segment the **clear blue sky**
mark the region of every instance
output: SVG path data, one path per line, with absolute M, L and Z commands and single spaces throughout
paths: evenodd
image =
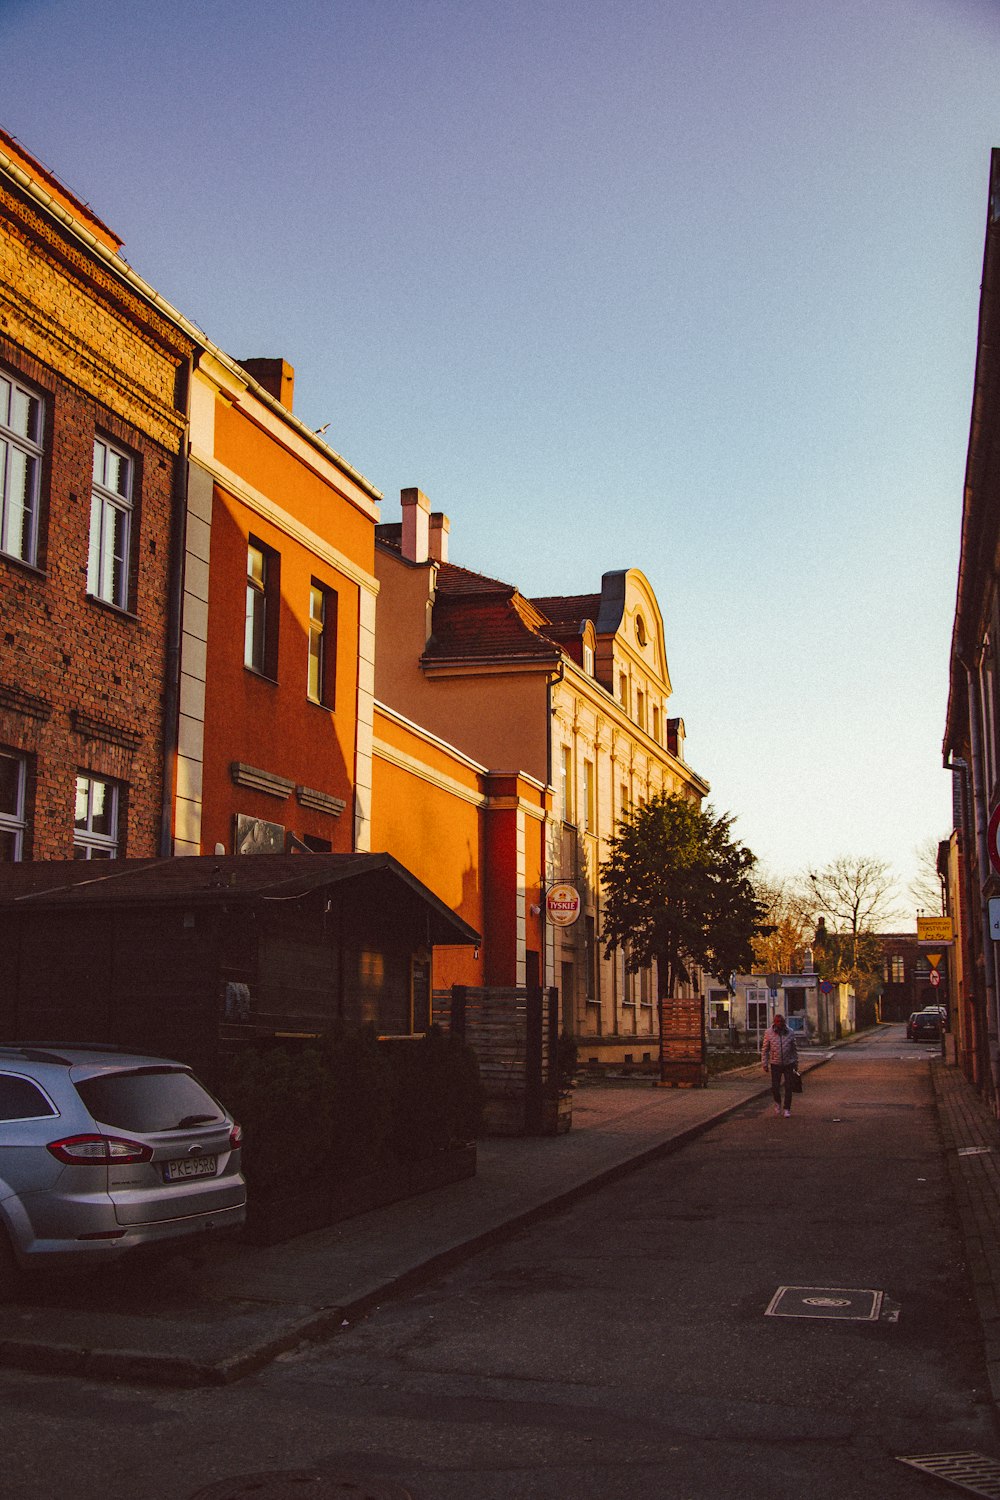
M 1000 143 L 1000 7 L 991 0 L 504 0 L 170 0 L 102 0 L 0 0 L 0 43 L 5 61 L 0 121 L 119 232 L 134 268 L 234 356 L 281 355 L 296 367 L 296 411 L 385 493 L 384 519 L 397 519 L 399 488 L 418 484 L 452 520 L 452 560 L 517 583 L 527 595 L 597 590 L 602 571 L 637 565 L 648 574 L 663 608 L 676 712 L 686 719 L 689 761 L 712 782 L 714 807 L 737 814 L 736 832 L 777 875 L 847 854 L 878 855 L 909 880 L 917 843 L 948 832 L 951 793 L 940 761 L 991 145 Z

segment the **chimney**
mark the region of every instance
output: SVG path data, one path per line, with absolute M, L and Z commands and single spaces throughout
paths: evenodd
M 418 488 L 412 487 L 401 490 L 402 519 L 402 555 L 406 560 L 416 563 L 426 563 L 429 559 L 429 533 L 430 511 L 428 498 Z
M 430 514 L 429 523 L 429 552 L 430 558 L 437 562 L 444 563 L 448 562 L 448 536 L 450 529 L 450 522 L 447 516 L 440 512 L 435 512 Z
M 289 411 L 293 408 L 294 368 L 281 358 L 249 358 L 238 361 L 242 368 Z

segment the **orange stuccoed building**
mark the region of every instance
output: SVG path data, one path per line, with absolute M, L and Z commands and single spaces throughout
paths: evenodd
M 241 365 L 213 350 L 201 353 L 192 378 L 186 543 L 183 594 L 174 852 L 367 851 L 371 846 L 371 751 L 373 722 L 375 597 L 374 540 L 379 492 L 292 415 L 292 369 L 282 360 L 247 360 Z

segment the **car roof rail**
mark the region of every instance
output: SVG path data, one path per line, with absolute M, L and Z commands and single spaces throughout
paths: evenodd
M 63 1055 L 64 1051 L 106 1052 L 112 1054 L 121 1054 L 127 1051 L 121 1044 L 102 1042 L 92 1043 L 88 1042 L 56 1043 L 31 1041 L 6 1045 L 0 1049 L 0 1054 L 17 1055 L 30 1061 L 49 1062 L 69 1066 L 73 1060 Z
M 12 1044 L 0 1047 L 0 1056 L 20 1058 L 24 1060 L 50 1062 L 69 1066 L 68 1059 L 51 1049 L 27 1044 Z

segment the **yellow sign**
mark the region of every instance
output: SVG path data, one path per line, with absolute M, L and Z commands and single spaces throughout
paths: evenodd
M 939 953 L 928 953 L 926 956 L 931 968 L 936 970 L 942 955 Z
M 953 941 L 953 925 L 951 917 L 917 917 L 917 937 L 919 942 L 949 943 Z

